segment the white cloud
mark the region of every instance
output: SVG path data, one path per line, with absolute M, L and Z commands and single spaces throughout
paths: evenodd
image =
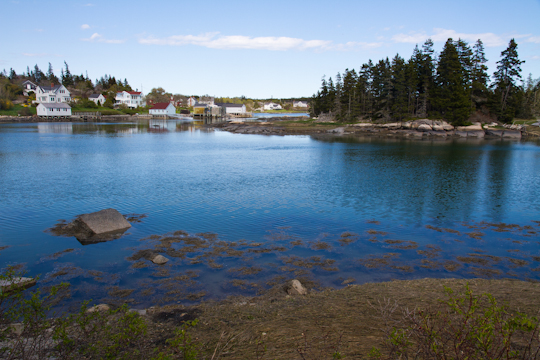
M 394 42 L 405 43 L 415 43 L 419 44 L 430 38 L 435 42 L 446 42 L 448 38 L 452 38 L 456 40 L 460 38 L 474 44 L 480 38 L 486 47 L 506 46 L 511 38 L 518 38 L 527 36 L 529 35 L 499 35 L 492 33 L 460 33 L 454 30 L 438 28 L 434 28 L 432 34 L 428 34 L 424 32 L 414 32 L 407 34 L 398 34 L 393 36 L 392 39 Z
M 540 36 L 532 36 L 530 37 L 525 41 L 535 43 L 539 44 L 540 42 Z
M 540 60 L 540 56 L 536 55 L 530 57 L 532 58 L 530 59 L 535 60 Z
M 83 24 L 82 26 L 81 24 L 81 29 L 88 29 L 91 27 L 87 24 Z
M 82 41 L 93 42 L 97 42 L 113 44 L 120 44 L 125 42 L 125 40 L 106 39 L 101 35 L 97 33 L 95 33 L 91 35 L 90 38 L 85 38 L 81 39 Z
M 317 51 L 336 50 L 352 50 L 360 48 L 370 48 L 382 46 L 378 43 L 350 42 L 342 44 L 335 44 L 331 41 L 323 40 L 306 40 L 298 38 L 284 37 L 252 37 L 239 35 L 231 36 L 224 36 L 219 34 L 219 32 L 213 32 L 197 35 L 177 35 L 161 38 L 148 37 L 139 39 L 139 43 L 147 45 L 167 45 L 174 46 L 193 45 L 216 49 L 251 49 L 276 51 L 299 50 L 313 50 Z
M 82 5 L 84 7 L 90 7 L 95 6 L 95 4 L 89 3 Z
M 59 54 L 41 53 L 22 53 L 23 56 L 30 57 L 52 57 L 50 56 L 56 57 L 60 57 L 64 56 Z

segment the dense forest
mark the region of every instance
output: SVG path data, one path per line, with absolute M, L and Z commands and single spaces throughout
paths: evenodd
M 525 62 L 519 59 L 515 39 L 510 40 L 508 47 L 501 54 L 501 58 L 497 63 L 497 68 L 490 80 L 483 43 L 480 39 L 471 47 L 468 43 L 460 39 L 456 41 L 450 38 L 446 42 L 440 54 L 435 53 L 432 40 L 428 39 L 420 49 L 417 44 L 410 59 L 406 60 L 398 54 L 391 60 L 387 58 L 375 64 L 371 61 L 362 65 L 358 71 L 346 69 L 343 74 L 338 73 L 334 79 L 323 77 L 321 89 L 311 98 L 311 115 L 328 114 L 339 121 L 348 122 L 361 120 L 386 121 L 400 121 L 416 118 L 442 118 L 456 125 L 461 125 L 474 120 L 494 120 L 508 122 L 515 118 L 523 118 L 527 119 L 540 115 L 540 79 L 534 80 L 530 74 L 524 82 L 521 75 L 521 64 Z

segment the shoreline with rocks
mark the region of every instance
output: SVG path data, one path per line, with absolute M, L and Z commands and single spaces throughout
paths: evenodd
M 280 124 L 280 121 L 262 122 L 251 122 L 233 121 L 226 123 L 220 123 L 208 125 L 209 127 L 218 128 L 223 131 L 240 134 L 285 135 L 312 135 L 317 134 L 375 136 L 391 136 L 418 139 L 425 138 L 467 138 L 482 139 L 486 138 L 493 139 L 514 139 L 518 140 L 532 135 L 527 132 L 527 127 L 522 125 L 510 125 L 506 124 L 501 126 L 495 123 L 487 124 L 476 123 L 472 125 L 455 127 L 442 120 L 435 120 L 422 119 L 413 121 L 382 124 L 368 123 L 347 124 L 343 125 L 334 123 L 316 123 L 308 124 L 290 123 Z

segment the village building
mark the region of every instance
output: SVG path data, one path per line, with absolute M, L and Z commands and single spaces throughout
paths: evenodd
M 88 98 L 88 100 L 90 100 L 94 102 L 95 104 L 99 106 L 100 105 L 102 106 L 106 100 L 106 98 L 104 95 L 100 94 L 91 94 Z
M 41 103 L 36 108 L 38 117 L 69 117 L 72 115 L 71 108 L 68 104 L 64 103 Z
M 206 104 L 202 104 L 198 103 L 193 106 L 193 114 L 196 115 L 204 115 L 205 113 L 205 109 L 209 106 Z
M 36 95 L 35 103 L 66 103 L 71 101 L 70 93 L 65 86 L 61 85 L 51 86 L 37 86 L 35 91 Z
M 293 107 L 298 108 L 303 108 L 307 109 L 308 108 L 308 104 L 307 101 L 293 101 Z
M 30 93 L 35 93 L 36 91 L 37 85 L 30 81 L 31 80 L 27 80 L 22 83 L 23 91 L 23 95 L 25 96 L 29 96 Z
M 140 106 L 144 106 L 142 98 L 142 93 L 137 91 L 121 91 L 123 92 L 119 92 L 116 94 L 115 101 L 116 101 L 114 105 L 117 106 L 124 104 L 125 105 L 129 108 L 136 108 Z
M 271 102 L 270 103 L 264 104 L 263 109 L 266 110 L 281 110 L 283 109 L 281 105 Z
M 192 107 L 197 103 L 197 99 L 193 97 L 189 97 L 189 99 L 187 101 L 187 105 L 188 107 Z
M 153 105 L 153 106 L 149 111 L 150 116 L 151 115 L 173 115 L 176 113 L 176 109 L 174 105 L 171 103 L 157 103 Z
M 246 114 L 246 108 L 245 104 L 241 104 L 221 103 L 216 103 L 217 106 L 219 106 L 224 109 L 224 114 L 239 115 Z
M 210 97 L 206 96 L 204 97 L 200 97 L 198 101 L 196 102 L 199 104 L 205 104 L 210 106 L 214 106 L 215 105 L 214 101 L 214 97 Z

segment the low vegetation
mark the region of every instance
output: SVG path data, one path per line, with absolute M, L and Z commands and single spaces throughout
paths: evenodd
M 426 279 L 346 287 L 342 290 L 315 292 L 305 296 L 286 297 L 279 285 L 270 294 L 256 298 L 229 299 L 218 303 L 206 302 L 195 307 L 185 308 L 180 305 L 157 308 L 150 314 L 140 314 L 124 305 L 114 309 L 90 307 L 86 301 L 75 314 L 55 312 L 62 298 L 69 295 L 69 284 L 63 284 L 41 291 L 26 291 L 15 286 L 5 287 L 0 294 L 0 358 L 5 359 L 182 359 L 478 359 L 538 359 L 540 350 L 538 319 L 535 315 L 540 288 L 529 283 L 507 280 L 492 281 L 486 280 L 435 280 Z M 7 268 L 0 276 L 4 284 L 21 276 L 12 268 Z M 483 290 L 492 290 L 500 297 L 511 301 L 510 305 L 500 305 L 495 296 Z M 450 284 L 464 290 L 456 292 L 447 287 L 440 291 L 442 284 Z M 399 298 L 399 304 L 391 299 Z

